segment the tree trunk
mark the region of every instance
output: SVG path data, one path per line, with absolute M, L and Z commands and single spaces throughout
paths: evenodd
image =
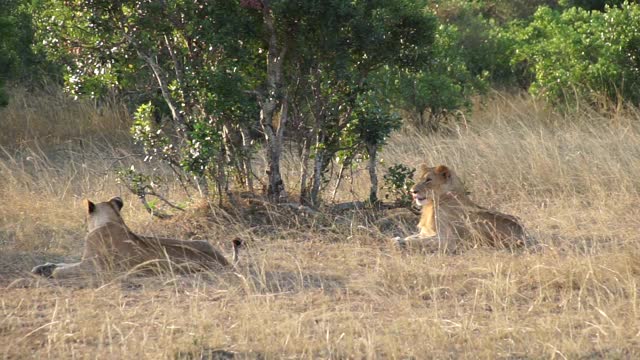
M 308 205 L 310 202 L 308 196 L 308 192 L 307 183 L 309 172 L 309 166 L 310 143 L 310 137 L 305 137 L 302 148 L 301 155 L 301 170 L 300 183 L 300 197 L 299 201 L 301 205 Z
M 426 123 L 424 119 L 424 109 L 417 108 L 416 111 L 418 115 L 418 119 L 417 126 L 419 129 L 425 128 L 426 127 Z
M 245 190 L 253 191 L 252 180 L 250 177 L 250 161 L 248 148 L 249 144 L 248 139 L 244 139 L 248 137 L 248 131 L 245 131 L 244 127 L 240 125 L 235 128 L 240 130 L 235 130 L 231 124 L 225 124 L 223 127 L 223 137 L 224 149 L 226 153 L 226 163 L 236 169 L 237 175 L 236 184 L 240 184 Z M 229 178 L 226 183 L 230 183 Z
M 225 153 L 224 159 L 226 164 L 232 164 L 235 162 L 233 157 L 236 153 L 234 148 L 233 141 L 230 127 L 226 124 L 222 124 L 222 140 L 224 155 Z
M 435 110 L 437 109 L 431 108 L 430 111 L 428 118 L 428 128 L 430 129 L 432 133 L 436 133 L 439 130 L 440 126 L 440 122 L 442 114 L 442 112 Z
M 253 177 L 253 173 L 251 163 L 251 143 L 249 131 L 244 125 L 240 125 L 240 129 L 242 138 L 242 149 L 243 147 L 242 156 L 242 166 L 245 178 L 245 185 L 252 194 L 254 192 Z
M 368 168 L 370 179 L 370 184 L 371 184 L 370 188 L 369 201 L 373 204 L 378 202 L 377 192 L 378 188 L 378 180 L 376 171 L 377 157 L 377 146 L 373 144 L 367 144 L 366 146 L 369 157 L 368 164 Z
M 317 134 L 316 143 L 313 170 L 313 176 L 311 190 L 310 195 L 310 199 L 311 205 L 316 206 L 319 202 L 319 196 L 321 183 L 322 179 L 323 165 L 325 153 L 325 150 L 320 146 L 323 142 L 322 135 L 319 133 Z
M 332 195 L 331 200 L 331 202 L 335 201 L 335 198 L 343 177 L 344 171 L 346 167 L 348 161 L 344 161 L 341 165 L 336 182 Z
M 194 181 L 197 187 L 199 195 L 204 198 L 208 200 L 210 195 L 209 186 L 205 175 L 195 175 L 194 177 Z
M 227 162 L 227 155 L 225 149 L 225 141 L 220 145 L 220 149 L 214 161 L 216 162 L 213 166 L 213 175 L 216 183 L 216 187 L 218 194 L 218 204 L 221 208 L 225 196 L 231 200 L 231 195 L 229 191 L 227 175 L 225 169 L 225 165 Z
M 278 201 L 286 199 L 286 193 L 284 184 L 280 170 L 280 161 L 282 150 L 283 127 L 286 121 L 288 108 L 286 99 L 284 98 L 279 116 L 275 114 L 275 110 L 271 112 L 272 124 L 263 125 L 263 129 L 265 133 L 267 150 L 267 171 L 268 179 L 267 194 L 270 199 L 277 202 Z M 273 123 L 277 123 L 274 130 Z
M 267 151 L 267 172 L 268 178 L 267 195 L 273 201 L 279 201 L 286 198 L 285 186 L 280 171 L 280 161 L 282 150 L 282 138 L 288 114 L 288 105 L 286 96 L 283 92 L 282 80 L 283 76 L 283 63 L 287 50 L 286 46 L 279 47 L 277 39 L 277 30 L 274 24 L 274 19 L 268 1 L 264 0 L 263 5 L 263 21 L 269 37 L 269 47 L 267 53 L 267 88 L 261 102 L 260 123 L 265 135 Z M 280 105 L 280 113 L 275 111 Z

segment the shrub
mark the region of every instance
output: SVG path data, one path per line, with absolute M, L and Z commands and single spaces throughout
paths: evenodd
M 606 8 L 605 12 L 592 12 L 578 8 L 573 8 L 560 12 L 544 7 L 537 11 L 532 22 L 526 26 L 514 27 L 511 34 L 516 41 L 516 47 L 513 53 L 512 64 L 527 67 L 533 76 L 533 82 L 529 90 L 532 94 L 544 97 L 556 103 L 560 103 L 585 97 L 589 98 L 602 97 L 615 101 L 625 99 L 637 103 L 640 99 L 640 5 L 626 3 L 619 8 Z
M 437 131 L 443 121 L 458 110 L 468 108 L 470 104 L 470 97 L 486 88 L 488 72 L 477 70 L 481 72 L 475 75 L 467 65 L 467 55 L 464 51 L 459 30 L 455 25 L 442 25 L 438 27 L 432 53 L 432 59 L 427 66 L 417 71 L 400 71 L 396 77 L 392 77 L 395 86 L 394 91 L 396 106 L 406 112 L 414 126 L 432 131 Z
M 393 198 L 396 204 L 407 207 L 411 206 L 412 198 L 409 191 L 414 184 L 413 177 L 415 173 L 416 169 L 402 164 L 397 164 L 387 168 L 387 174 L 384 175 L 384 185 L 383 187 L 386 191 L 386 199 Z
M 593 10 L 604 11 L 607 6 L 621 6 L 627 0 L 559 0 L 560 5 L 567 7 L 578 7 L 582 8 L 586 10 Z

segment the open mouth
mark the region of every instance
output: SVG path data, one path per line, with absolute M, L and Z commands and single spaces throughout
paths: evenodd
M 425 196 L 418 195 L 414 195 L 414 199 L 417 201 L 421 202 L 427 199 L 426 198 Z

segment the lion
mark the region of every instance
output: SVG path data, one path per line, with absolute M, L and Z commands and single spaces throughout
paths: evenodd
M 452 170 L 443 165 L 432 167 L 422 163 L 418 176 L 418 180 L 411 190 L 415 203 L 422 208 L 419 224 L 420 233 L 404 238 L 393 238 L 400 247 L 414 247 L 448 253 L 453 253 L 463 248 L 482 246 L 488 246 L 512 249 L 530 245 L 530 240 L 523 227 L 516 217 L 487 209 L 476 204 L 467 196 L 462 181 Z
M 98 275 L 105 272 L 138 270 L 147 271 L 160 268 L 181 272 L 193 272 L 203 270 L 212 270 L 232 267 L 229 261 L 208 242 L 201 240 L 181 240 L 137 235 L 128 228 L 123 219 L 120 212 L 123 206 L 122 198 L 115 197 L 108 201 L 96 204 L 86 199 L 88 233 L 85 238 L 84 251 L 80 262 L 68 264 L 62 263 L 48 263 L 36 266 L 32 269 L 32 273 L 50 278 L 60 279 L 91 275 Z M 239 249 L 242 244 L 241 239 L 233 239 L 233 264 L 237 262 Z

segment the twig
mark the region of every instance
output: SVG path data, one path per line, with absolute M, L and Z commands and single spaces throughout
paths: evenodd
M 166 198 L 161 195 L 157 194 L 154 190 L 151 190 L 151 192 L 146 192 L 145 195 L 150 195 L 154 196 L 158 198 L 166 204 L 172 208 L 179 210 L 184 212 L 185 210 L 181 207 L 172 203 L 166 199 Z

